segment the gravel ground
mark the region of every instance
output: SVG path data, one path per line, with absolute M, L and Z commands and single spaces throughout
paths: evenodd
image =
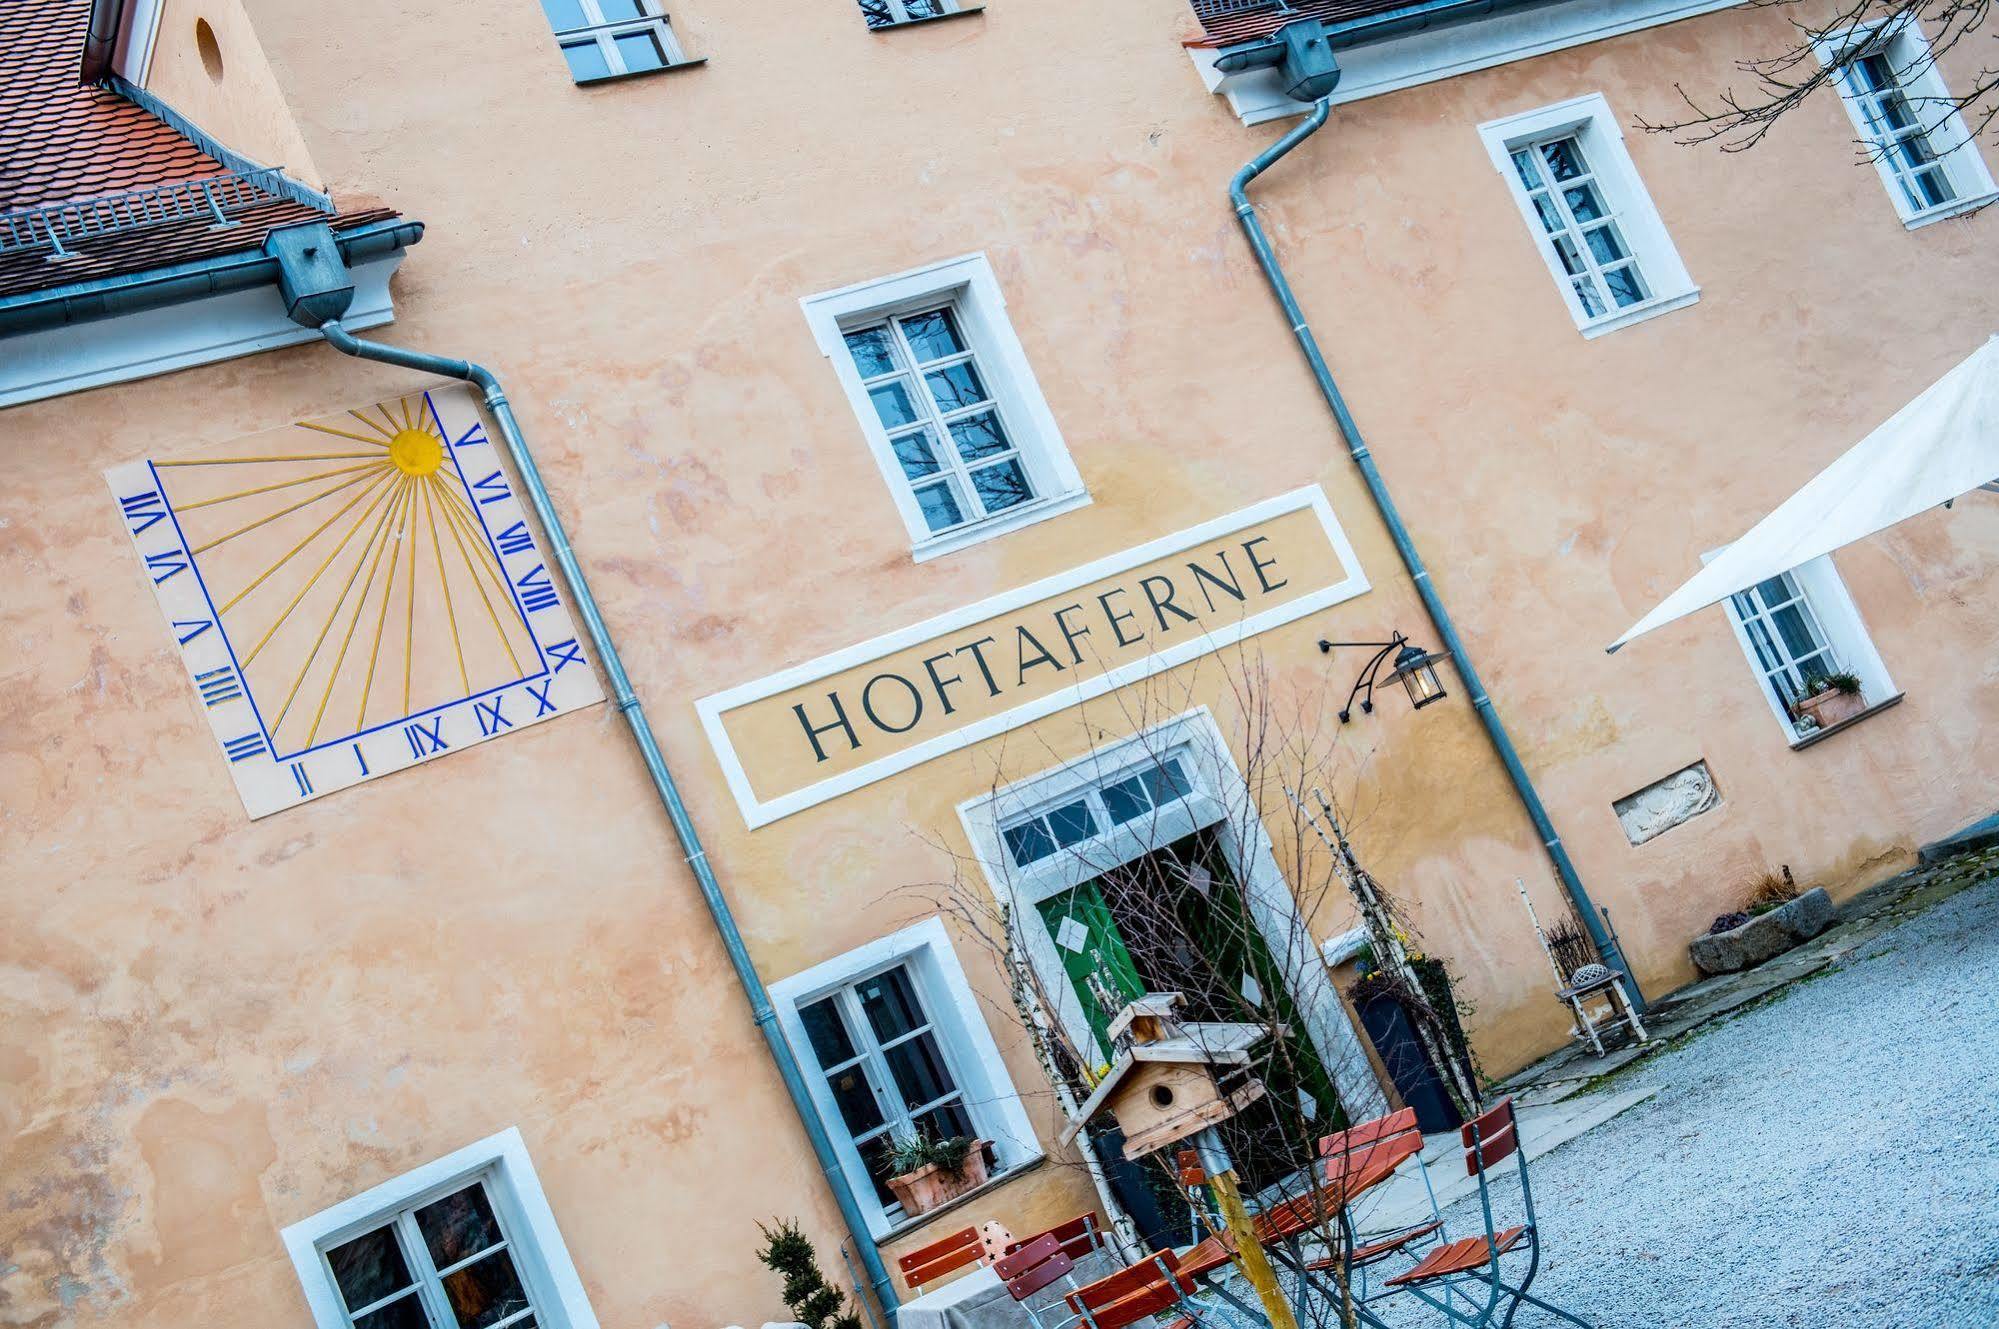
M 1851 958 L 1639 1065 L 1616 1086 L 1662 1085 L 1661 1093 L 1530 1165 L 1546 1256 L 1533 1292 L 1606 1328 L 1999 1329 L 1999 877 L 1964 891 L 1866 944 Z M 1452 1234 L 1477 1232 L 1481 1222 L 1476 1195 L 1445 1213 Z M 1534 1307 L 1523 1307 L 1517 1326 L 1560 1324 Z M 1441 1323 L 1433 1312 L 1396 1323 Z

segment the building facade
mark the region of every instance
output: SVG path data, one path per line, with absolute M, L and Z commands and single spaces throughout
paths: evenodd
M 1896 111 L 1977 75 L 1957 50 L 1925 64 L 1920 29 L 1848 35 L 1880 56 L 1740 155 L 1637 130 L 1793 33 L 1778 14 L 1724 3 L 1478 5 L 1094 5 L 821 0 L 768 10 L 585 0 L 445 7 L 63 0 L 7 13 L 0 342 L 8 634 L 0 1307 L 10 1325 L 685 1326 L 777 1317 L 756 1223 L 799 1216 L 842 1283 L 976 1215 L 1027 1232 L 1108 1202 L 1065 1125 L 1048 1046 L 1091 1062 L 1104 1044 L 1102 987 L 1153 982 L 1121 904 L 1146 874 L 1243 900 L 1256 929 L 1227 960 L 1243 999 L 1279 1012 L 1315 1065 L 1292 1089 L 1329 1120 L 1391 1098 L 1328 963 L 1355 922 L 1312 825 L 1322 791 L 1425 948 L 1450 964 L 1484 1070 L 1503 1075 L 1567 1035 L 1515 879 L 1554 918 L 1566 896 L 1456 664 L 1438 666 L 1446 698 L 1413 711 L 1392 682 L 1340 722 L 1369 643 L 1441 636 L 1237 226 L 1227 181 L 1300 113 L 1276 66 L 1228 60 L 1310 20 L 1343 67 L 1329 123 L 1249 188 L 1356 421 L 1570 859 L 1649 995 L 1691 980 L 1685 943 L 1780 864 L 1843 897 L 1909 863 L 1917 845 L 1992 811 L 1996 511 L 1972 502 L 1905 524 L 1608 657 L 1600 649 L 1721 546 L 1993 332 L 1988 152 L 1943 126 L 1914 150 Z M 487 366 L 499 377 L 701 840 L 676 835 L 531 477 L 507 454 L 494 398 L 446 378 L 338 354 L 301 274 L 353 292 L 335 311 L 362 336 Z M 882 1182 L 887 1147 L 917 1130 L 989 1139 L 994 1180 L 959 1208 L 909 1219 Z M 1837 727 L 1799 725 L 1794 697 L 1833 671 L 1857 677 L 1865 710 Z M 733 957 L 702 895 L 711 869 L 743 943 Z

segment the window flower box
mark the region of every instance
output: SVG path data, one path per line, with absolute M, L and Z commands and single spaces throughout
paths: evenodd
M 989 1154 L 993 1141 L 980 1139 L 973 1141 L 960 1166 L 954 1171 L 937 1161 L 888 1178 L 885 1183 L 904 1209 L 905 1216 L 914 1217 L 937 1208 L 985 1184 L 990 1178 Z

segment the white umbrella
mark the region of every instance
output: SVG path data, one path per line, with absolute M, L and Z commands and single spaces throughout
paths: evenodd
M 1999 334 L 1995 336 L 1830 465 L 1694 575 L 1607 648 L 1613 653 L 1636 637 L 1811 560 L 1999 479 Z

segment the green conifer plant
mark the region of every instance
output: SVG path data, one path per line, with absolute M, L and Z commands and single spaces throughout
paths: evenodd
M 843 1293 L 827 1283 L 820 1269 L 815 1249 L 794 1219 L 785 1219 L 757 1225 L 765 1240 L 757 1258 L 782 1278 L 781 1295 L 794 1319 L 809 1329 L 860 1329 L 860 1320 Z

